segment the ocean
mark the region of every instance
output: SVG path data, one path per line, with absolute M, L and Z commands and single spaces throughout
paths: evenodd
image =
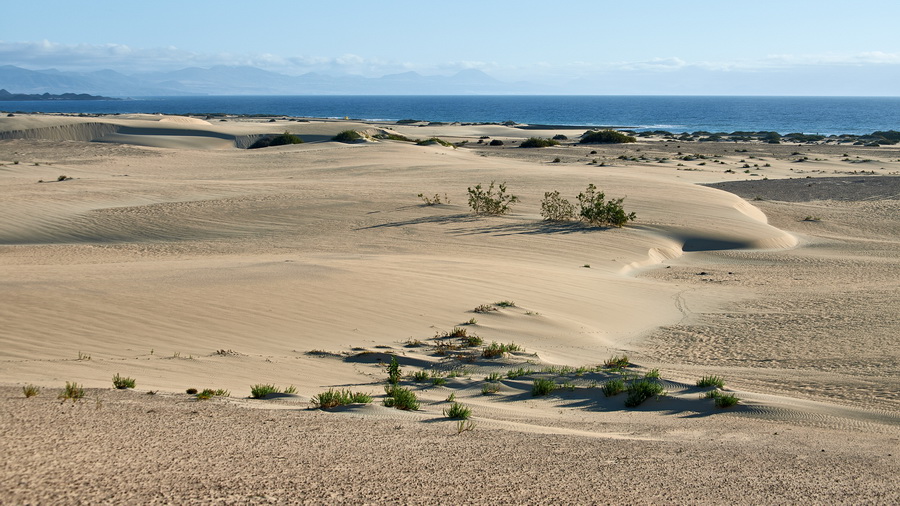
M 510 121 L 533 124 L 594 126 L 608 126 L 639 131 L 664 130 L 676 133 L 702 131 L 716 132 L 753 131 L 774 131 L 784 134 L 796 132 L 827 135 L 850 134 L 861 135 L 880 130 L 900 130 L 900 97 L 748 97 L 706 96 L 198 96 L 131 98 L 119 101 L 46 101 L 0 102 L 0 110 L 11 112 L 116 113 L 150 113 L 183 114 L 191 113 L 264 114 L 302 117 L 343 118 L 370 120 L 393 120 L 412 119 L 442 122 L 492 123 Z

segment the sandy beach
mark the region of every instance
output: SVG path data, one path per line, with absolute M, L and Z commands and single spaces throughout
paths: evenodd
M 132 115 L 86 117 L 20 114 L 0 117 L 0 422 L 0 504 L 141 503 L 502 503 L 813 503 L 894 504 L 900 501 L 900 312 L 900 148 L 828 143 L 784 144 L 679 141 L 652 137 L 615 145 L 575 145 L 579 131 L 470 124 L 398 124 L 316 119 Z M 547 222 L 540 215 L 543 194 L 556 190 L 572 202 L 591 183 L 637 216 L 623 229 Z M 501 181 L 520 199 L 505 216 L 477 216 L 469 209 L 467 188 Z M 626 408 L 624 394 L 606 397 L 604 382 L 657 374 L 666 394 Z M 395 357 L 421 408 L 409 412 L 384 406 L 387 362 Z M 373 401 L 324 411 L 311 409 L 311 399 L 330 388 L 370 393 Z M 712 374 L 726 380 L 722 392 L 741 399 L 734 407 L 717 408 L 696 380 Z M 258 138 L 287 132 L 303 138 L 300 144 L 246 150 Z M 455 400 L 472 409 L 471 431 L 443 414 Z M 523 139 L 563 134 L 572 139 L 550 148 L 518 148 Z M 293 391 L 265 399 L 248 398 L 257 383 Z M 87 388 L 78 402 L 56 399 L 68 381 Z M 188 389 L 226 389 L 230 395 L 199 401 Z M 345 144 L 330 139 L 345 129 L 357 131 L 367 140 Z M 110 379 L 117 374 L 136 379 L 136 389 L 115 390 Z M 512 351 L 490 358 L 482 353 L 492 343 L 515 344 Z M 532 396 L 535 380 L 557 384 L 550 395 Z M 458 146 L 390 140 L 389 135 L 417 139 L 438 138 Z M 630 363 L 623 371 L 602 366 L 609 358 L 626 355 Z M 481 345 L 464 346 L 459 335 L 480 337 Z M 41 394 L 26 399 L 25 385 L 37 386 Z M 442 200 L 430 206 L 419 195 Z

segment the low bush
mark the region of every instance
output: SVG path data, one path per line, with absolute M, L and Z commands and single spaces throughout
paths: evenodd
M 452 143 L 448 142 L 436 137 L 431 138 L 422 140 L 415 141 L 417 145 L 427 145 L 438 144 L 447 147 L 456 147 Z
M 664 390 L 661 384 L 651 379 L 641 379 L 630 383 L 626 390 L 628 394 L 625 403 L 626 407 L 635 407 L 641 404 L 648 399 L 654 396 L 659 396 L 663 394 Z
M 418 410 L 420 405 L 414 393 L 407 389 L 396 385 L 385 385 L 385 391 L 387 395 L 383 402 L 384 406 L 404 410 Z
M 626 389 L 624 381 L 620 379 L 611 379 L 604 383 L 601 389 L 606 397 L 614 396 L 622 392 Z
M 429 380 L 430 379 L 430 375 L 427 371 L 423 370 L 419 370 L 414 373 L 413 376 L 414 381 L 419 382 L 424 382 Z
M 713 387 L 720 388 L 724 387 L 724 379 L 720 377 L 713 375 L 708 375 L 700 378 L 695 384 L 699 387 Z
M 543 218 L 548 221 L 567 221 L 575 218 L 575 207 L 566 199 L 561 197 L 557 190 L 552 192 L 545 192 L 543 200 L 541 202 L 541 209 L 540 213 Z
M 721 408 L 727 408 L 735 405 L 741 400 L 732 394 L 726 394 L 717 390 L 709 391 L 702 397 L 707 398 L 712 398 L 716 407 Z
M 620 369 L 627 368 L 630 364 L 629 360 L 627 355 L 624 354 L 621 356 L 616 355 L 608 359 L 604 362 L 603 367 L 609 369 Z
M 117 373 L 112 379 L 114 387 L 117 389 L 125 389 L 129 388 L 133 389 L 136 385 L 135 379 L 128 377 L 123 378 Z
M 248 149 L 256 149 L 274 146 L 297 144 L 305 142 L 299 137 L 288 132 L 284 132 L 283 134 L 275 136 L 268 136 L 257 139 L 254 143 L 250 145 Z
M 275 393 L 280 393 L 280 389 L 274 385 L 268 384 L 259 384 L 251 386 L 251 398 L 262 398 L 268 395 Z
M 495 394 L 499 392 L 501 386 L 499 382 L 489 382 L 482 385 L 481 392 L 482 395 L 488 395 Z
M 487 358 L 494 358 L 503 356 L 505 354 L 518 351 L 522 351 L 522 348 L 514 343 L 504 344 L 493 342 L 482 350 L 482 357 Z
M 585 144 L 603 144 L 626 143 L 632 143 L 636 142 L 636 138 L 611 129 L 607 129 L 603 130 L 592 130 L 584 133 L 578 143 Z
M 34 397 L 40 393 L 40 388 L 32 384 L 27 385 L 23 386 L 23 393 L 26 398 Z
M 444 415 L 448 418 L 453 419 L 458 419 L 465 420 L 470 418 L 471 414 L 471 409 L 461 404 L 454 402 L 450 407 L 443 410 Z
M 517 196 L 507 193 L 507 188 L 505 183 L 500 183 L 495 191 L 495 181 L 491 181 L 487 189 L 482 188 L 481 184 L 468 188 L 468 202 L 470 207 L 476 214 L 483 215 L 500 215 L 508 213 L 511 205 L 519 201 Z
M 490 147 L 491 146 L 500 146 L 504 145 L 504 141 L 498 139 L 494 139 L 489 142 Z
M 536 137 L 531 137 L 521 142 L 519 148 L 538 148 L 554 146 L 559 144 L 559 142 L 555 140 L 551 139 L 547 139 Z
M 332 137 L 332 141 L 347 143 L 353 143 L 362 140 L 363 136 L 359 133 L 353 130 L 345 130 Z
M 548 395 L 554 391 L 557 387 L 554 381 L 544 378 L 540 378 L 533 380 L 532 391 L 532 396 L 543 396 Z
M 353 392 L 349 390 L 337 390 L 329 389 L 328 391 L 316 395 L 310 401 L 315 409 L 327 409 L 339 406 L 357 403 L 369 403 L 373 400 L 370 395 L 358 392 Z
M 71 383 L 67 382 L 66 383 L 64 390 L 59 394 L 58 399 L 70 399 L 74 401 L 83 398 L 85 394 L 84 390 L 81 386 L 74 382 Z
M 608 226 L 621 227 L 636 218 L 635 213 L 626 213 L 622 206 L 624 198 L 606 201 L 604 192 L 598 192 L 595 185 L 589 184 L 585 192 L 580 193 L 577 197 L 579 204 L 579 214 L 583 220 L 593 225 L 600 226 Z
M 402 373 L 402 372 L 396 359 L 396 357 L 392 356 L 390 364 L 387 367 L 388 376 L 388 380 L 389 384 L 393 385 L 397 385 L 399 383 Z

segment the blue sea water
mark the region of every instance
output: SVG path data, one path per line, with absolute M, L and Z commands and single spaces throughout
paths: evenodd
M 510 120 L 518 123 L 591 126 L 607 126 L 644 130 L 660 129 L 675 132 L 691 132 L 776 131 L 780 133 L 865 134 L 880 130 L 900 130 L 900 97 L 736 97 L 714 96 L 211 96 L 181 97 L 147 97 L 115 101 L 48 101 L 0 102 L 0 109 L 8 111 L 86 113 L 155 113 L 176 114 L 199 113 L 266 114 L 300 117 L 348 118 L 370 120 L 390 120 L 413 119 L 443 122 L 502 122 Z

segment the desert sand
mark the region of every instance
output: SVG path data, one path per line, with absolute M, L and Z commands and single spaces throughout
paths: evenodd
M 0 500 L 4 503 L 597 503 L 897 503 L 900 499 L 900 339 L 900 148 L 821 144 L 787 145 L 682 142 L 650 138 L 631 144 L 518 149 L 515 143 L 531 136 L 579 135 L 568 129 L 529 130 L 499 125 L 401 125 L 318 119 L 19 115 L 0 117 L 0 427 L 3 431 Z M 638 216 L 624 229 L 542 221 L 539 204 L 545 192 L 557 190 L 572 202 L 591 182 Z M 627 354 L 631 376 L 658 370 L 666 394 L 626 409 L 623 394 L 606 398 L 599 386 L 619 374 L 598 365 Z M 467 187 L 503 181 L 520 200 L 506 216 L 474 216 L 467 204 Z M 422 406 L 413 412 L 383 407 L 385 366 L 395 356 Z M 312 397 L 331 388 L 370 393 L 374 401 L 326 411 L 310 409 Z M 347 145 L 329 139 L 348 128 L 369 136 L 391 132 L 415 139 L 439 137 L 460 147 L 373 139 Z M 736 406 L 718 409 L 695 382 L 707 374 L 725 378 L 724 391 L 741 399 Z M 288 131 L 305 139 L 303 144 L 247 150 L 255 138 Z M 451 396 L 473 411 L 471 431 L 444 416 Z M 254 384 L 271 384 L 296 391 L 266 399 L 249 399 Z M 521 350 L 488 359 L 479 353 L 489 343 L 515 343 Z M 67 381 L 85 386 L 88 394 L 77 402 L 56 399 Z M 447 336 L 456 327 L 483 339 L 483 346 L 466 348 Z M 561 385 L 551 395 L 534 397 L 530 388 L 537 377 Z M 231 395 L 199 401 L 187 388 L 227 389 Z M 136 378 L 135 390 L 112 389 L 114 374 Z M 417 370 L 444 378 L 443 386 L 409 377 Z M 439 195 L 442 203 L 428 206 L 417 194 Z M 42 393 L 25 399 L 24 385 L 37 385 Z M 534 371 L 515 379 L 505 374 L 520 367 Z M 499 392 L 481 395 L 486 383 L 499 383 Z M 503 147 L 488 147 L 486 138 L 504 140 Z

